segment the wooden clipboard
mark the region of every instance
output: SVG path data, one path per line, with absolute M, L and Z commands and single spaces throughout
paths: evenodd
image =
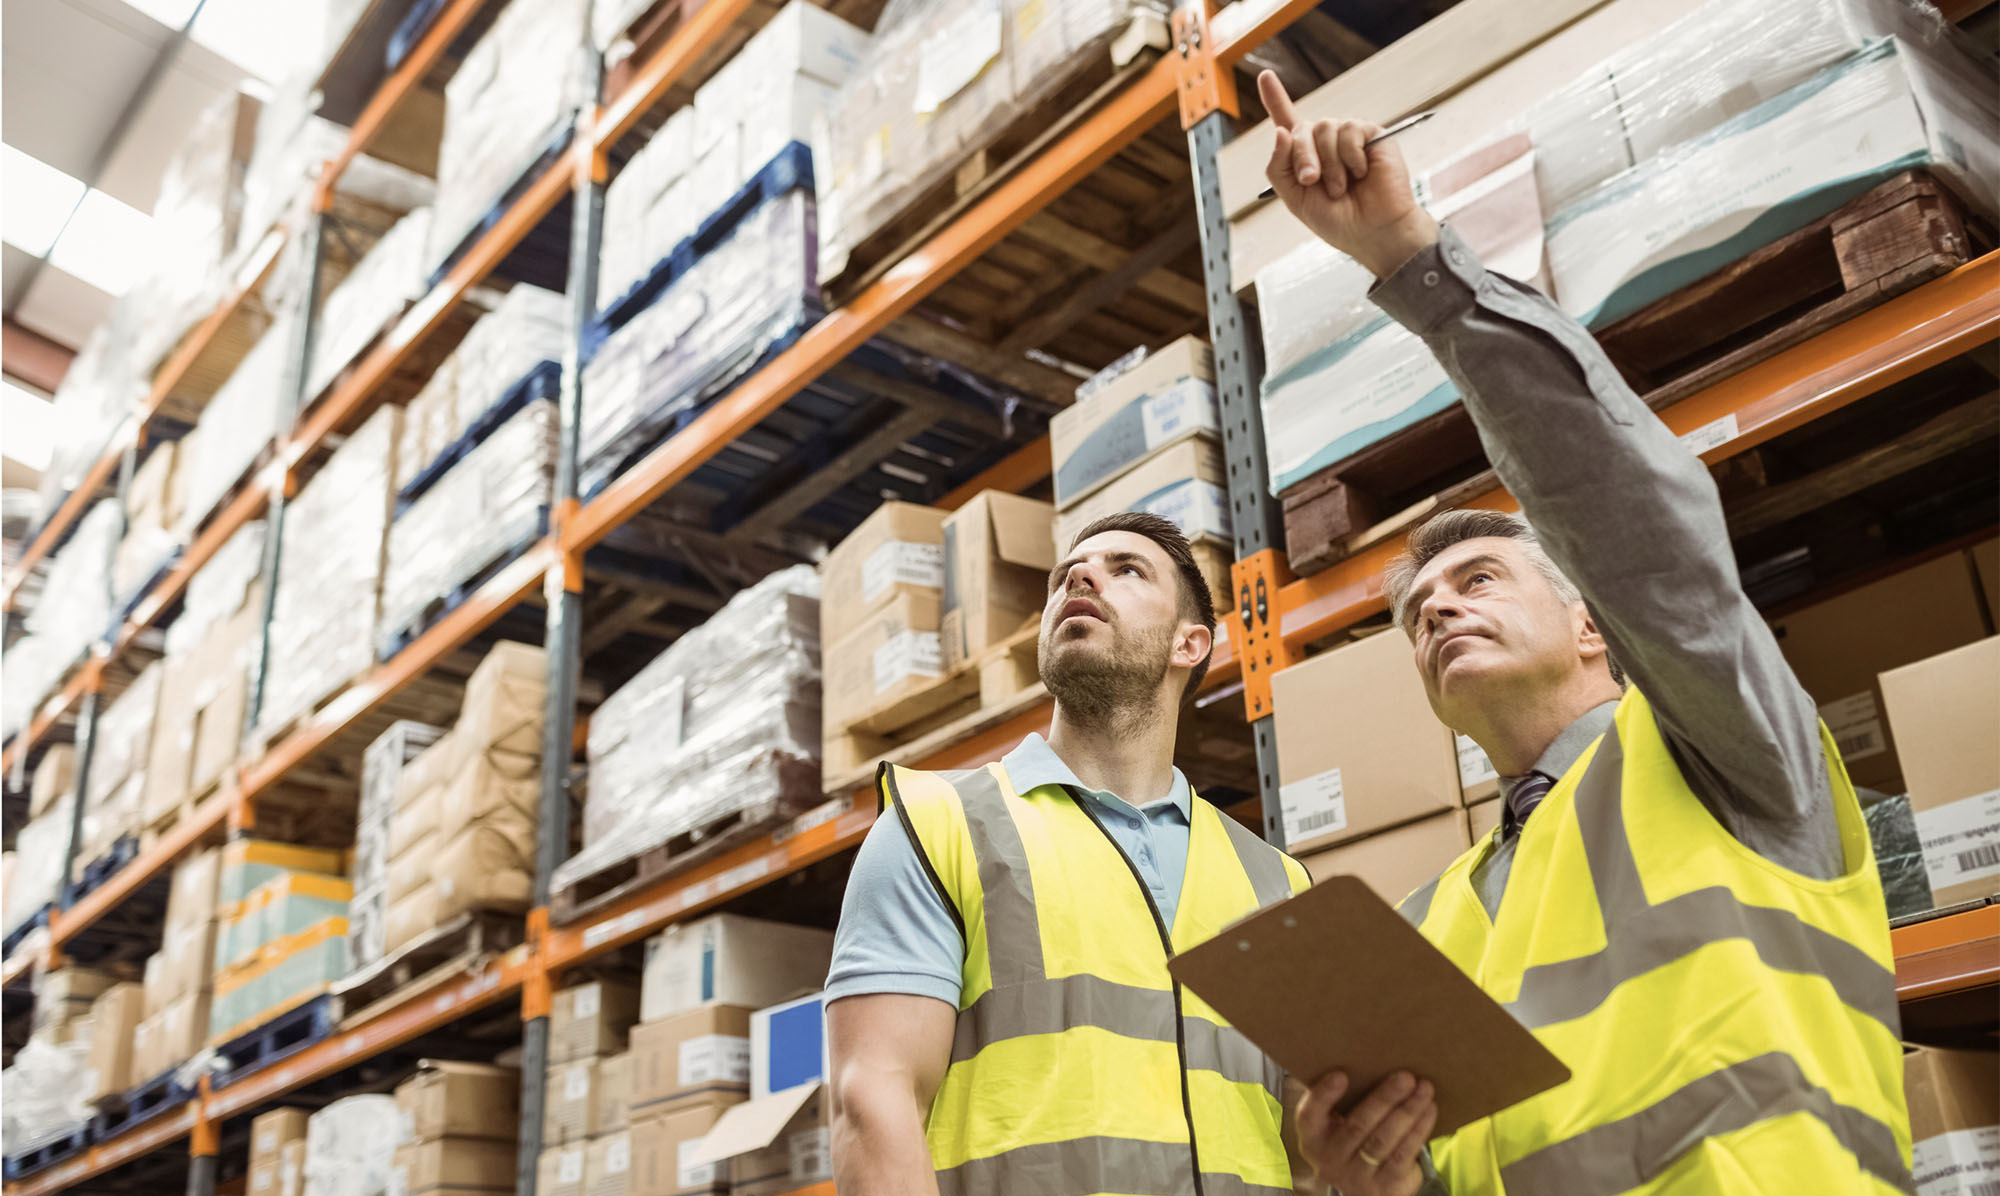
M 1350 1077 L 1349 1108 L 1391 1072 L 1404 1069 L 1433 1082 L 1438 1108 L 1437 1134 L 1448 1133 L 1569 1080 L 1569 1068 L 1356 876 L 1337 876 L 1261 912 L 1172 959 L 1169 970 L 1293 1076 L 1308 1084 L 1338 1067 Z

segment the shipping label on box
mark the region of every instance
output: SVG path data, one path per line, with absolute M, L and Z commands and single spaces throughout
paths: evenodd
M 1913 811 L 1923 851 L 1926 872 L 1934 893 L 1964 884 L 1990 881 L 2000 877 L 2000 788 L 1928 809 Z
M 944 561 L 942 544 L 895 540 L 878 545 L 862 564 L 861 594 L 863 603 L 871 603 L 897 585 L 940 590 L 944 579 Z
M 910 678 L 935 679 L 944 675 L 943 653 L 939 633 L 910 630 L 904 630 L 875 648 L 871 657 L 875 695 L 890 693 Z
M 1280 801 L 1287 845 L 1303 843 L 1347 828 L 1346 806 L 1340 769 L 1336 767 L 1280 786 Z
M 1458 733 L 1455 738 L 1462 795 L 1468 806 L 1498 795 L 1498 774 L 1484 750 L 1468 736 Z
M 747 1093 L 750 1067 L 749 1022 L 752 1010 L 740 1005 L 711 1004 L 636 1026 L 631 1035 L 629 1097 L 634 1116 L 645 1117 L 653 1107 L 677 1101 L 707 1090 L 723 1089 L 738 1093 Z
M 1109 369 L 1078 388 L 1078 402 L 1051 418 L 1050 433 L 1055 495 L 1058 507 L 1067 508 L 1155 452 L 1193 435 L 1220 436 L 1220 419 L 1214 383 L 1212 354 L 1205 342 L 1187 336 L 1104 379 Z
M 710 1034 L 681 1043 L 678 1050 L 676 1077 L 682 1088 L 691 1088 L 713 1083 L 749 1083 L 751 1071 L 750 1038 L 721 1034 Z
M 730 914 L 719 914 L 673 926 L 647 942 L 642 983 L 641 1021 L 651 1023 L 713 1003 L 761 1008 L 822 985 L 831 959 L 832 933 L 825 930 Z

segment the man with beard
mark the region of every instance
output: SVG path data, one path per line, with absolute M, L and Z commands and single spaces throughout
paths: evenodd
M 1205 675 L 1216 623 L 1209 590 L 1179 529 L 1152 514 L 1119 514 L 1086 527 L 1051 574 L 1038 648 L 1041 676 L 1056 703 L 1049 739 L 1032 735 L 996 764 L 952 774 L 884 767 L 878 779 L 885 810 L 861 848 L 848 885 L 827 988 L 835 1186 L 874 1196 L 1080 1196 L 1108 1192 L 1145 1196 L 1286 1196 L 1293 1184 L 1283 1139 L 1283 1073 L 1166 970 L 1169 956 L 1307 885 L 1304 869 L 1196 795 L 1173 764 L 1178 712 Z

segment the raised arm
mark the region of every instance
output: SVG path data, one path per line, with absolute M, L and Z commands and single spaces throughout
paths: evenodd
M 1647 697 L 1697 792 L 1734 835 L 1769 858 L 1815 876 L 1837 873 L 1841 860 L 1814 704 L 1789 670 L 1768 627 L 1742 591 L 1718 495 L 1706 469 L 1634 394 L 1588 332 L 1537 291 L 1486 270 L 1468 249 L 1417 205 L 1401 155 L 1392 143 L 1365 144 L 1379 129 L 1359 122 L 1299 122 L 1275 77 L 1266 72 L 1259 85 L 1280 129 L 1268 173 L 1281 199 L 1312 231 L 1374 273 L 1376 303 L 1425 341 L 1457 385 L 1495 469 L 1556 562 L 1580 589 L 1616 661 Z

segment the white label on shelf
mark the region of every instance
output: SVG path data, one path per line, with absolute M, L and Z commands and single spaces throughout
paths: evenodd
M 703 1138 L 679 1144 L 677 1162 L 677 1178 L 680 1188 L 692 1188 L 714 1184 L 723 1174 L 722 1169 L 727 1163 L 712 1163 L 696 1166 L 690 1164 L 690 1158 L 699 1151 L 703 1144 Z
M 588 1098 L 590 1088 L 590 1073 L 588 1064 L 574 1064 L 566 1071 L 564 1079 L 564 1100 L 572 1102 Z
M 713 1082 L 747 1083 L 750 1076 L 750 1042 L 749 1038 L 717 1034 L 702 1036 L 683 1043 L 678 1048 L 678 1081 L 683 1087 Z
M 1462 789 L 1469 789 L 1484 782 L 1497 779 L 1498 774 L 1485 752 L 1468 736 L 1459 733 L 1456 737 L 1456 745 L 1459 776 Z
M 1884 753 L 1888 746 L 1885 732 L 1873 691 L 1868 690 L 1822 705 L 1818 709 L 1819 716 L 1828 728 L 1843 759 L 1849 763 Z
M 1336 768 L 1281 786 L 1279 795 L 1287 845 L 1303 842 L 1319 835 L 1342 830 L 1347 826 L 1341 772 Z
M 943 675 L 941 639 L 938 633 L 904 630 L 878 647 L 873 654 L 874 687 L 877 693 L 885 692 L 908 677 L 938 678 Z
M 862 597 L 864 602 L 871 602 L 893 585 L 901 584 L 940 589 L 944 581 L 943 550 L 941 545 L 902 541 L 890 541 L 879 546 L 864 562 L 862 572 Z
M 614 1175 L 628 1172 L 630 1163 L 630 1143 L 628 1137 L 617 1137 L 607 1146 L 605 1156 L 605 1173 Z
M 686 702 L 686 675 L 677 675 L 661 688 L 661 743 L 677 747 L 684 742 Z
M 1218 428 L 1215 393 L 1212 384 L 1199 379 L 1185 378 L 1146 399 L 1141 412 L 1146 447 L 1151 450 L 1193 426 L 1214 430 Z
M 1933 889 L 2000 876 L 2000 788 L 1925 810 L 1915 810 L 1914 817 L 1929 881 Z
M 572 1014 L 575 1019 L 586 1019 L 596 1017 L 601 1008 L 600 991 L 596 984 L 581 986 L 575 990 L 572 997 Z
M 1002 52 L 1003 14 L 1000 0 L 979 0 L 923 42 L 920 49 L 914 111 L 923 115 L 933 114 L 980 75 Z
M 822 1182 L 831 1178 L 831 1129 L 825 1125 L 793 1134 L 788 1143 L 790 1164 L 789 1175 L 791 1181 L 802 1185 Z
M 1918 1196 L 1991 1196 L 2000 1190 L 2000 1126 L 1986 1126 L 1934 1135 L 1914 1144 L 1912 1173 Z
M 584 1161 L 582 1148 L 571 1148 L 560 1155 L 558 1167 L 558 1182 L 564 1184 L 581 1183 Z
M 1731 413 L 1683 434 L 1679 439 L 1696 456 L 1729 442 L 1739 436 L 1739 426 L 1736 414 Z

